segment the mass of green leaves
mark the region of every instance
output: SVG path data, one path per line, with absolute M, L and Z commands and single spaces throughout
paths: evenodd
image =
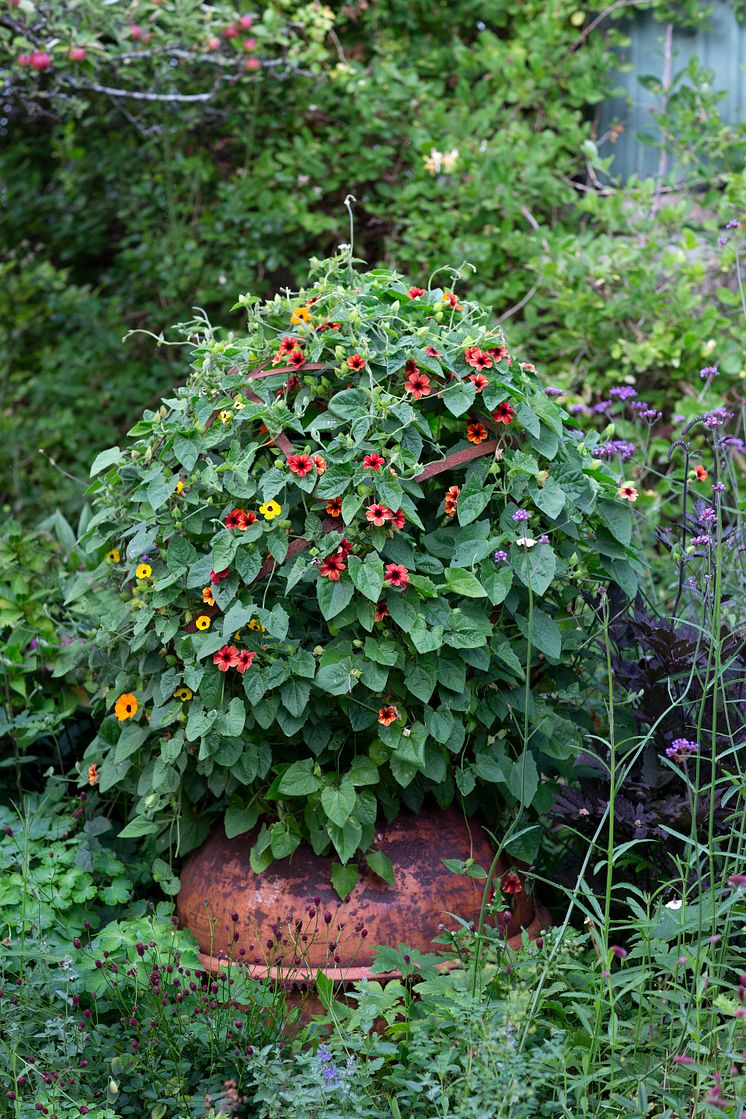
M 125 835 L 154 835 L 187 851 L 203 838 L 212 816 L 227 809 L 226 828 L 233 835 L 263 821 L 251 858 L 257 871 L 294 850 L 303 839 L 345 863 L 372 845 L 378 810 L 392 817 L 402 803 L 417 810 L 428 794 L 445 806 L 457 796 L 495 819 L 497 800 L 534 818 L 550 804 L 553 788 L 541 778 L 568 765 L 584 720 L 577 668 L 590 623 L 582 594 L 613 581 L 634 595 L 639 567 L 630 542 L 631 516 L 617 496 L 618 478 L 564 428 L 565 413 L 543 390 L 531 368 L 511 357 L 483 309 L 437 286 L 414 297 L 400 275 L 384 270 L 354 272 L 347 252 L 314 265 L 315 282 L 267 302 L 243 295 L 248 328 L 220 340 L 203 321 L 194 325 L 193 372 L 185 384 L 136 424 L 126 445 L 99 454 L 93 465 L 95 498 L 85 546 L 100 565 L 80 577 L 68 595 L 99 627 L 89 644 L 71 647 L 71 658 L 85 648 L 101 706 L 108 712 L 85 760 L 99 765 L 99 790 L 126 790 L 133 816 Z M 488 356 L 482 385 L 468 361 L 473 346 Z M 120 694 L 137 697 L 133 719 L 112 711 Z M 531 854 L 539 831 L 517 841 L 515 853 Z M 422 396 L 411 393 L 410 377 L 424 377 Z M 217 662 L 227 649 L 235 659 L 223 672 Z M 484 446 L 468 439 L 483 424 Z M 249 660 L 240 673 L 234 661 L 243 652 Z

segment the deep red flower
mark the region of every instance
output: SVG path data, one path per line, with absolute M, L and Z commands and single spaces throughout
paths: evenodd
M 210 579 L 212 584 L 217 584 L 229 575 L 229 569 L 225 569 L 219 572 L 211 570 L 210 575 Z
M 293 353 L 296 349 L 300 348 L 301 344 L 299 340 L 293 337 L 285 336 L 281 341 L 278 347 L 278 353 L 285 355 Z
M 408 291 L 408 295 L 411 300 L 415 299 L 421 296 L 426 294 L 426 290 L 419 287 L 413 286 Z
M 443 355 L 432 346 L 428 346 L 425 351 L 427 355 L 439 358 Z
M 523 891 L 523 887 L 520 879 L 515 873 L 508 873 L 503 876 L 501 883 L 501 889 L 504 894 L 515 895 Z
M 481 393 L 490 383 L 488 379 L 482 374 L 478 373 L 479 374 L 471 374 L 468 379 L 474 384 L 477 393 Z
M 404 372 L 407 377 L 413 374 L 419 373 L 419 368 L 413 358 L 409 358 L 406 362 L 404 368 Z
M 386 566 L 385 570 L 384 579 L 390 586 L 404 590 L 407 586 L 409 581 L 409 571 L 404 565 L 391 563 Z
M 305 357 L 303 353 L 300 349 L 295 349 L 289 356 L 288 363 L 296 369 L 300 369 L 305 363 Z
M 337 517 L 341 516 L 343 499 L 340 496 L 329 500 L 325 506 L 325 510 L 328 515 L 333 517 Z
M 444 300 L 448 302 L 452 308 L 459 311 L 463 309 L 462 305 L 458 303 L 457 296 L 452 292 L 444 292 L 443 295 Z
M 240 654 L 236 646 L 232 646 L 224 645 L 214 654 L 213 661 L 221 672 L 227 672 L 229 668 L 234 667 L 238 664 Z
M 280 398 L 288 392 L 298 387 L 300 383 L 298 376 L 292 375 L 289 379 L 275 394 L 276 398 Z
M 248 526 L 248 522 L 246 512 L 240 508 L 235 508 L 226 515 L 224 519 L 225 527 L 229 529 L 236 529 L 245 530 Z
M 251 666 L 256 656 L 255 652 L 244 649 L 239 651 L 238 656 L 238 660 L 235 666 L 238 672 L 241 674 L 245 673 Z
M 341 328 L 341 324 L 338 322 L 327 321 L 318 325 L 316 328 L 316 332 L 319 333 L 330 329 L 334 330 L 338 330 Z
M 400 717 L 397 707 L 390 705 L 379 708 L 378 723 L 384 726 L 388 726 Z
M 430 394 L 430 379 L 427 375 L 417 372 L 409 375 L 406 380 L 405 385 L 405 391 L 411 394 L 414 398 L 418 400 Z
M 286 462 L 291 472 L 302 478 L 315 469 L 315 465 L 309 455 L 305 454 L 292 454 L 286 458 Z
M 510 424 L 513 420 L 515 416 L 515 411 L 508 402 L 501 402 L 492 414 L 494 420 L 499 423 Z
M 375 617 L 375 622 L 381 622 L 386 617 L 390 616 L 388 608 L 385 602 L 379 601 L 376 606 Z
M 397 530 L 401 530 L 406 523 L 406 517 L 401 509 L 395 512 L 392 518 L 392 524 Z
M 385 465 L 385 460 L 379 453 L 372 453 L 365 456 L 363 462 L 364 467 L 376 470 L 380 469 L 381 467 Z
M 322 561 L 319 568 L 320 574 L 331 581 L 339 581 L 341 577 L 341 573 L 346 569 L 346 565 L 342 556 L 338 552 L 332 554 Z
M 366 516 L 367 520 L 376 526 L 381 527 L 393 519 L 393 513 L 388 507 L 380 503 L 373 503 L 366 511 Z
M 503 345 L 500 345 L 496 347 L 489 348 L 487 352 L 491 355 L 496 363 L 502 360 L 506 360 L 510 365 L 510 356 L 507 347 Z
M 467 424 L 466 439 L 477 446 L 488 438 L 488 432 L 484 425 L 480 422 Z
M 351 543 L 345 538 L 343 538 L 336 552 L 345 560 L 351 553 L 353 549 Z
M 363 369 L 366 363 L 364 358 L 358 353 L 357 353 L 347 358 L 347 365 L 350 370 L 355 371 L 359 371 Z

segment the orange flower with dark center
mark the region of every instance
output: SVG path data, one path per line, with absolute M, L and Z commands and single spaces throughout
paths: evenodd
M 211 586 L 209 586 L 202 589 L 202 598 L 203 602 L 211 606 L 215 605 L 215 601 Z
M 488 432 L 485 426 L 480 422 L 467 424 L 466 439 L 476 445 L 478 445 L 488 439 Z
M 357 353 L 350 356 L 347 360 L 347 366 L 352 371 L 359 371 L 363 369 L 366 363 L 364 358 L 358 353 Z
M 394 706 L 390 705 L 379 708 L 378 723 L 384 726 L 388 726 L 400 717 L 397 708 Z
M 88 768 L 88 779 L 89 785 L 93 786 L 97 783 L 98 779 L 98 768 L 96 763 L 92 763 Z
M 386 603 L 382 601 L 379 601 L 376 606 L 375 617 L 375 622 L 381 622 L 385 618 L 389 616 L 389 611 Z
M 368 521 L 377 527 L 381 527 L 393 519 L 393 513 L 388 507 L 380 503 L 373 503 L 366 511 L 366 517 Z
M 243 674 L 250 668 L 257 654 L 244 649 L 238 652 L 238 659 L 235 666 L 238 673 Z
M 337 322 L 328 321 L 318 325 L 316 328 L 317 333 L 319 333 L 330 329 L 333 330 L 341 330 L 341 323 Z
M 509 424 L 512 422 L 516 414 L 515 411 L 508 402 L 501 402 L 492 414 L 493 419 L 498 423 Z
M 117 700 L 114 707 L 114 713 L 119 721 L 124 721 L 132 717 L 137 713 L 138 707 L 138 702 L 135 694 L 123 693 Z
M 291 472 L 302 478 L 315 469 L 315 465 L 309 455 L 305 454 L 292 454 L 286 458 L 286 462 Z
M 229 529 L 237 529 L 241 531 L 245 530 L 258 519 L 256 514 L 250 511 L 246 511 L 240 508 L 236 508 L 227 514 L 224 520 L 225 526 Z
M 458 303 L 457 296 L 452 292 L 444 292 L 443 295 L 444 300 L 448 302 L 452 308 L 459 311 L 463 310 L 462 305 Z
M 501 885 L 501 889 L 504 894 L 511 895 L 515 895 L 523 891 L 523 887 L 520 879 L 515 873 L 508 873 L 502 876 Z
M 405 382 L 405 391 L 410 394 L 417 400 L 430 394 L 430 378 L 426 375 L 420 372 L 410 373 Z
M 468 379 L 474 384 L 477 393 L 481 393 L 490 383 L 488 379 L 482 374 L 478 373 L 479 374 L 471 374 Z
M 316 469 L 317 475 L 322 476 L 327 468 L 327 463 L 323 456 L 317 454 L 317 455 L 312 456 L 312 460 Z
M 618 496 L 624 500 L 628 500 L 632 502 L 636 501 L 638 496 L 638 492 L 635 487 L 626 483 L 618 488 Z
M 340 496 L 329 500 L 325 506 L 325 510 L 327 514 L 333 517 L 337 517 L 341 516 L 343 499 Z
M 695 468 L 695 473 L 697 480 L 702 481 L 706 480 L 709 476 L 706 468 L 702 465 L 697 465 Z
M 386 566 L 384 576 L 384 580 L 392 587 L 404 590 L 407 586 L 409 581 L 409 571 L 404 565 L 391 563 Z
M 446 492 L 444 500 L 444 511 L 447 516 L 452 517 L 456 514 L 460 489 L 457 485 L 452 485 Z
M 300 369 L 305 363 L 305 357 L 300 348 L 295 348 L 288 358 L 288 362 L 294 369 Z
M 213 663 L 217 665 L 219 671 L 227 672 L 229 668 L 234 667 L 238 664 L 240 655 L 236 646 L 223 645 L 213 656 Z
M 335 582 L 340 580 L 342 572 L 347 569 L 343 557 L 337 552 L 329 556 L 320 563 L 319 570 L 321 576 Z
M 496 364 L 502 360 L 506 360 L 510 365 L 510 358 L 508 350 L 504 345 L 498 345 L 500 346 L 490 348 L 487 351 L 493 358 Z

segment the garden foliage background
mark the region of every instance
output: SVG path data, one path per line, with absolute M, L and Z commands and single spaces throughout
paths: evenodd
M 82 486 L 51 464 L 83 480 L 94 452 L 117 441 L 142 411 L 186 372 L 180 347 L 159 346 L 144 333 L 119 341 L 128 331 L 166 332 L 200 304 L 218 324 L 240 328 L 240 318 L 227 311 L 239 290 L 265 294 L 300 281 L 309 255 L 324 255 L 347 237 L 346 194 L 356 197 L 356 253 L 371 264 L 386 263 L 423 285 L 434 267 L 470 261 L 463 292 L 496 308 L 513 346 L 535 362 L 548 383 L 574 386 L 585 399 L 621 378 L 631 379 L 653 406 L 696 415 L 697 372 L 716 343 L 723 384 L 741 376 L 736 293 L 723 278 L 733 265 L 714 232 L 743 204 L 742 129 L 721 123 L 711 77 L 694 64 L 659 92 L 663 149 L 656 178 L 615 183 L 598 151 L 600 107 L 613 90 L 626 19 L 652 8 L 657 19 L 695 27 L 706 24 L 707 9 L 698 3 L 579 4 L 574 0 L 463 0 L 435 5 L 403 0 L 360 0 L 335 7 L 274 0 L 236 40 L 220 31 L 237 13 L 194 3 L 48 4 L 38 10 L 23 0 L 0 15 L 3 85 L 0 475 L 3 505 L 29 525 L 58 506 L 68 513 L 79 508 Z M 49 64 L 38 69 L 15 60 L 50 43 Z M 160 91 L 161 101 L 97 90 Z

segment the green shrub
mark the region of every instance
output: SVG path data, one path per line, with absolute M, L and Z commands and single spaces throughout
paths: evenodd
M 183 852 L 201 840 L 211 816 L 226 807 L 230 835 L 268 818 L 251 856 L 255 869 L 292 852 L 305 837 L 318 853 L 334 851 L 344 863 L 371 846 L 378 808 L 393 816 L 402 802 L 416 810 L 430 791 L 443 806 L 458 795 L 495 818 L 495 791 L 509 808 L 544 812 L 552 796 L 540 775 L 561 770 L 577 745 L 582 702 L 578 674 L 587 629 L 583 596 L 614 579 L 633 595 L 638 565 L 630 547 L 630 510 L 617 497 L 618 479 L 564 432 L 562 410 L 540 387 L 532 367 L 512 358 L 483 310 L 445 290 L 413 288 L 390 271 L 355 273 L 342 256 L 314 266 L 318 280 L 300 294 L 266 302 L 244 295 L 248 332 L 219 341 L 207 326 L 198 334 L 193 373 L 186 385 L 134 427 L 135 443 L 101 453 L 92 467 L 100 479 L 86 547 L 101 561 L 82 600 L 101 625 L 92 642 L 89 663 L 109 712 L 85 757 L 99 766 L 100 790 L 126 789 L 135 817 L 124 834 L 176 834 Z M 515 853 L 535 851 L 537 836 L 514 845 Z M 356 871 L 341 880 L 351 889 Z

